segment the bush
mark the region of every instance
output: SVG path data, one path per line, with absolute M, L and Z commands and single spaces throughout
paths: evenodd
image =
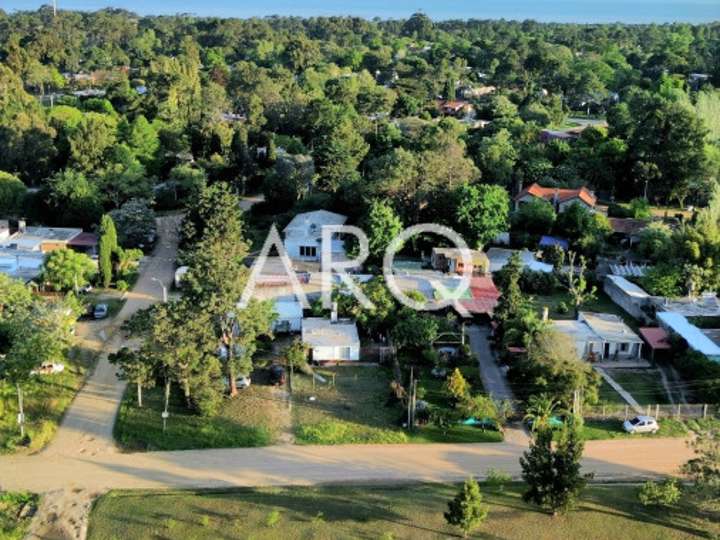
M 490 468 L 487 472 L 486 485 L 492 489 L 500 492 L 504 491 L 505 485 L 511 481 L 511 476 L 506 472 Z
M 638 498 L 641 503 L 646 506 L 672 506 L 679 501 L 681 494 L 681 490 L 676 479 L 668 479 L 660 483 L 649 481 L 644 484 L 638 492 Z
M 702 353 L 691 350 L 687 350 L 680 353 L 674 354 L 672 358 L 672 363 L 684 380 L 690 380 L 695 381 L 693 391 L 695 396 L 700 402 L 713 403 L 720 403 L 720 364 L 711 360 Z
M 122 280 L 118 280 L 116 283 L 116 289 L 121 292 L 125 292 L 129 289 L 129 285 L 126 281 Z
M 519 283 L 521 290 L 526 293 L 534 294 L 538 293 L 545 294 L 551 294 L 559 287 L 559 283 L 558 279 L 554 273 L 535 271 L 525 268 L 521 275 Z
M 265 525 L 270 528 L 274 528 L 281 520 L 281 515 L 278 509 L 274 509 L 266 515 Z

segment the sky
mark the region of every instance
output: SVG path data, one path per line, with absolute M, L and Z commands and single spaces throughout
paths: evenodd
M 124 8 L 142 15 L 188 13 L 201 16 L 242 17 L 277 15 L 315 16 L 330 15 L 351 15 L 369 18 L 405 18 L 420 9 L 435 20 L 476 18 L 481 19 L 533 19 L 541 21 L 572 22 L 621 22 L 634 23 L 657 22 L 697 22 L 720 21 L 720 0 L 452 0 L 349 0 L 339 1 L 317 0 L 57 0 L 59 8 L 64 9 L 92 11 L 108 7 Z M 23 10 L 34 10 L 52 0 L 0 0 L 0 7 L 6 11 Z

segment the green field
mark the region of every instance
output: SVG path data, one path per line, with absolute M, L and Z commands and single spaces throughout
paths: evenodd
M 358 487 L 340 486 L 246 489 L 221 492 L 112 492 L 98 499 L 91 514 L 88 538 L 92 540 L 176 539 L 318 539 L 440 539 L 460 537 L 457 530 L 446 525 L 443 515 L 458 486 L 442 484 L 414 484 L 388 487 Z M 642 506 L 636 499 L 637 487 L 628 485 L 592 486 L 585 491 L 577 510 L 566 516 L 553 517 L 524 503 L 521 498 L 522 485 L 514 484 L 499 492 L 482 486 L 486 502 L 490 504 L 488 520 L 471 538 L 504 539 L 572 540 L 576 539 L 611 540 L 706 538 L 720 532 L 719 516 L 706 515 L 702 518 L 690 498 L 685 495 L 673 509 L 659 509 Z
M 314 390 L 311 377 L 303 375 L 296 376 L 293 389 L 293 418 L 296 444 L 400 443 L 465 442 L 498 442 L 502 440 L 502 434 L 496 431 L 484 431 L 472 426 L 455 426 L 444 432 L 432 425 L 418 426 L 411 434 L 402 428 L 402 422 L 406 420 L 405 409 L 391 397 L 389 372 L 383 368 L 342 366 L 337 368 L 318 370 L 329 382 L 325 384 L 316 382 Z M 434 407 L 448 406 L 442 391 L 443 381 L 422 374 L 418 385 L 426 390 L 424 400 Z M 479 380 L 477 367 L 463 366 L 467 379 Z
M 129 386 L 118 414 L 114 430 L 115 438 L 122 447 L 131 450 L 179 450 L 196 448 L 247 447 L 265 446 L 275 443 L 283 427 L 286 404 L 275 396 L 272 387 L 254 383 L 233 399 L 226 399 L 216 417 L 207 418 L 194 414 L 186 408 L 182 394 L 175 388 L 171 395 L 170 414 L 167 424 L 167 430 L 163 433 L 161 415 L 164 405 L 163 389 L 157 388 L 144 391 L 143 408 L 137 408 L 135 389 Z

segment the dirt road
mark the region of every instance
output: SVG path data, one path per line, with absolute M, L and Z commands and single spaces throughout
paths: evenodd
M 116 449 L 112 435 L 114 421 L 126 384 L 116 378 L 116 368 L 108 362 L 107 355 L 127 344 L 119 330 L 122 323 L 136 312 L 162 299 L 162 288 L 156 280 L 161 280 L 168 288 L 174 279 L 174 265 L 177 249 L 177 235 L 179 216 L 168 216 L 158 219 L 158 244 L 153 254 L 144 261 L 135 287 L 128 293 L 126 302 L 119 314 L 108 324 L 87 322 L 81 332 L 81 345 L 94 348 L 101 351 L 96 367 L 66 413 L 55 437 L 48 447 L 41 453 L 45 456 L 60 455 L 94 456 L 101 452 L 112 452 Z

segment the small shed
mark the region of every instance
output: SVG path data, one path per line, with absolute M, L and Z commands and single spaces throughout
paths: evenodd
M 671 349 L 671 345 L 669 341 L 669 337 L 667 333 L 663 328 L 657 327 L 643 327 L 638 329 L 638 332 L 646 345 L 647 356 L 652 360 L 656 360 L 666 353 Z
M 302 323 L 302 340 L 310 349 L 312 361 L 319 362 L 356 361 L 360 360 L 360 341 L 356 323 L 349 320 L 334 320 L 322 318 L 303 318 Z
M 604 281 L 603 288 L 604 292 L 610 297 L 612 301 L 633 317 L 642 321 L 648 319 L 643 309 L 650 304 L 650 295 L 640 287 L 621 276 L 613 275 L 607 275 Z

